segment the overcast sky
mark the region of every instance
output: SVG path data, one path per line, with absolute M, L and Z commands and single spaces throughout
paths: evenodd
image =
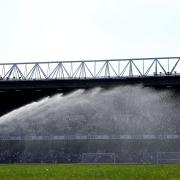
M 155 57 L 160 56 L 180 56 L 180 0 L 0 0 L 0 62 L 42 61 L 65 60 L 103 59 L 122 58 Z

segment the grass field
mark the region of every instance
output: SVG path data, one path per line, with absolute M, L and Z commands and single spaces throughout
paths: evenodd
M 180 165 L 76 165 L 38 165 L 12 164 L 10 165 L 0 165 L 0 180 L 57 180 L 55 179 L 62 180 L 112 180 L 110 179 L 117 180 L 125 180 L 129 179 L 135 180 L 133 179 L 144 180 L 148 179 L 159 180 L 180 180 Z

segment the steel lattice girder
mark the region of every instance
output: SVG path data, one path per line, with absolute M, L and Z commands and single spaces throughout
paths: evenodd
M 154 76 L 165 76 L 176 75 L 180 74 L 180 57 L 161 57 L 159 58 L 149 58 L 127 59 L 118 59 L 100 60 L 68 61 L 41 62 L 16 63 L 0 63 L 0 72 L 1 80 L 24 80 L 55 79 L 78 79 L 111 78 L 129 77 Z

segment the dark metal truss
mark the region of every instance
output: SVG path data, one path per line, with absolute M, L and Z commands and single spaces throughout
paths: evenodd
M 121 59 L 103 60 L 73 61 L 39 62 L 17 63 L 0 63 L 0 80 L 28 80 L 51 79 L 69 79 L 106 78 L 117 78 L 130 77 L 153 76 L 163 76 L 180 75 L 180 57 L 166 57 L 162 58 L 150 58 L 128 59 Z

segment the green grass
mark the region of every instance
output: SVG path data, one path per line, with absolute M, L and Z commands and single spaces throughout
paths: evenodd
M 9 165 L 0 165 L 0 180 L 57 180 L 105 180 L 129 180 L 127 179 L 134 180 L 144 180 L 148 179 L 159 180 L 180 180 L 180 165 L 81 165 L 77 164 L 65 165 L 37 165 L 15 164 L 11 164 Z

